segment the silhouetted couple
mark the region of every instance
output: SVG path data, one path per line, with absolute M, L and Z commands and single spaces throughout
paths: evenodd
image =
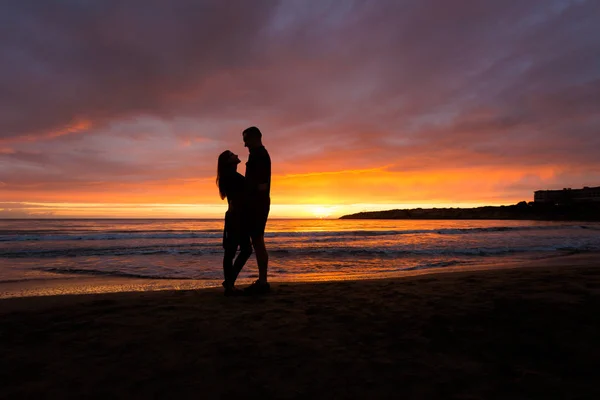
M 228 150 L 223 152 L 218 159 L 217 185 L 222 199 L 228 198 L 228 210 L 225 215 L 223 239 L 224 255 L 223 264 L 225 296 L 234 296 L 244 294 L 263 294 L 269 292 L 270 286 L 267 281 L 268 255 L 264 240 L 264 234 L 270 208 L 271 161 L 269 154 L 262 143 L 262 135 L 259 129 L 255 127 L 249 127 L 242 132 L 244 144 L 249 150 L 249 156 L 246 166 L 246 172 L 245 177 L 237 172 L 237 166 L 240 162 L 239 156 Z M 235 282 L 240 272 L 252 253 L 254 247 L 259 271 L 259 279 L 243 290 L 235 288 Z

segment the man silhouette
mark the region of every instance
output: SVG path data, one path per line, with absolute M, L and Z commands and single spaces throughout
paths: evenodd
M 252 126 L 244 130 L 242 134 L 245 147 L 249 148 L 249 156 L 246 166 L 246 180 L 247 208 L 245 213 L 246 219 L 246 226 L 249 232 L 256 257 L 259 271 L 259 278 L 244 291 L 249 294 L 262 294 L 270 291 L 270 286 L 267 281 L 268 261 L 268 254 L 264 240 L 264 234 L 270 208 L 271 158 L 262 143 L 262 134 L 257 127 Z

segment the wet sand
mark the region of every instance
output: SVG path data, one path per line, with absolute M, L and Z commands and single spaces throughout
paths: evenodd
M 600 258 L 596 255 L 576 255 L 516 268 L 432 274 L 392 279 L 313 283 L 274 283 L 272 294 L 263 297 L 225 298 L 219 289 L 187 290 L 0 299 L 0 398 L 241 398 L 335 398 L 588 399 L 600 399 Z

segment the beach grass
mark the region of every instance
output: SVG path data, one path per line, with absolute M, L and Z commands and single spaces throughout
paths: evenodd
M 5 398 L 289 398 L 548 399 L 600 399 L 600 259 L 596 256 L 577 261 L 549 262 L 533 267 L 439 274 L 392 279 L 334 282 L 273 284 L 273 293 L 262 297 L 224 298 L 220 289 L 209 289 L 21 298 L 0 300 L 0 397 Z

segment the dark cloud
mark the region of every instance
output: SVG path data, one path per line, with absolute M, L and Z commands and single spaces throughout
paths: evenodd
M 245 68 L 256 64 L 261 31 L 269 20 L 274 3 L 270 1 L 209 1 L 120 1 L 86 2 L 78 1 L 44 2 L 26 1 L 3 3 L 1 37 L 2 60 L 0 72 L 3 89 L 0 96 L 1 121 L 0 132 L 6 137 L 60 130 L 79 120 L 91 120 L 95 123 L 103 123 L 137 113 L 172 115 L 191 93 L 200 90 L 210 76 L 223 69 Z

